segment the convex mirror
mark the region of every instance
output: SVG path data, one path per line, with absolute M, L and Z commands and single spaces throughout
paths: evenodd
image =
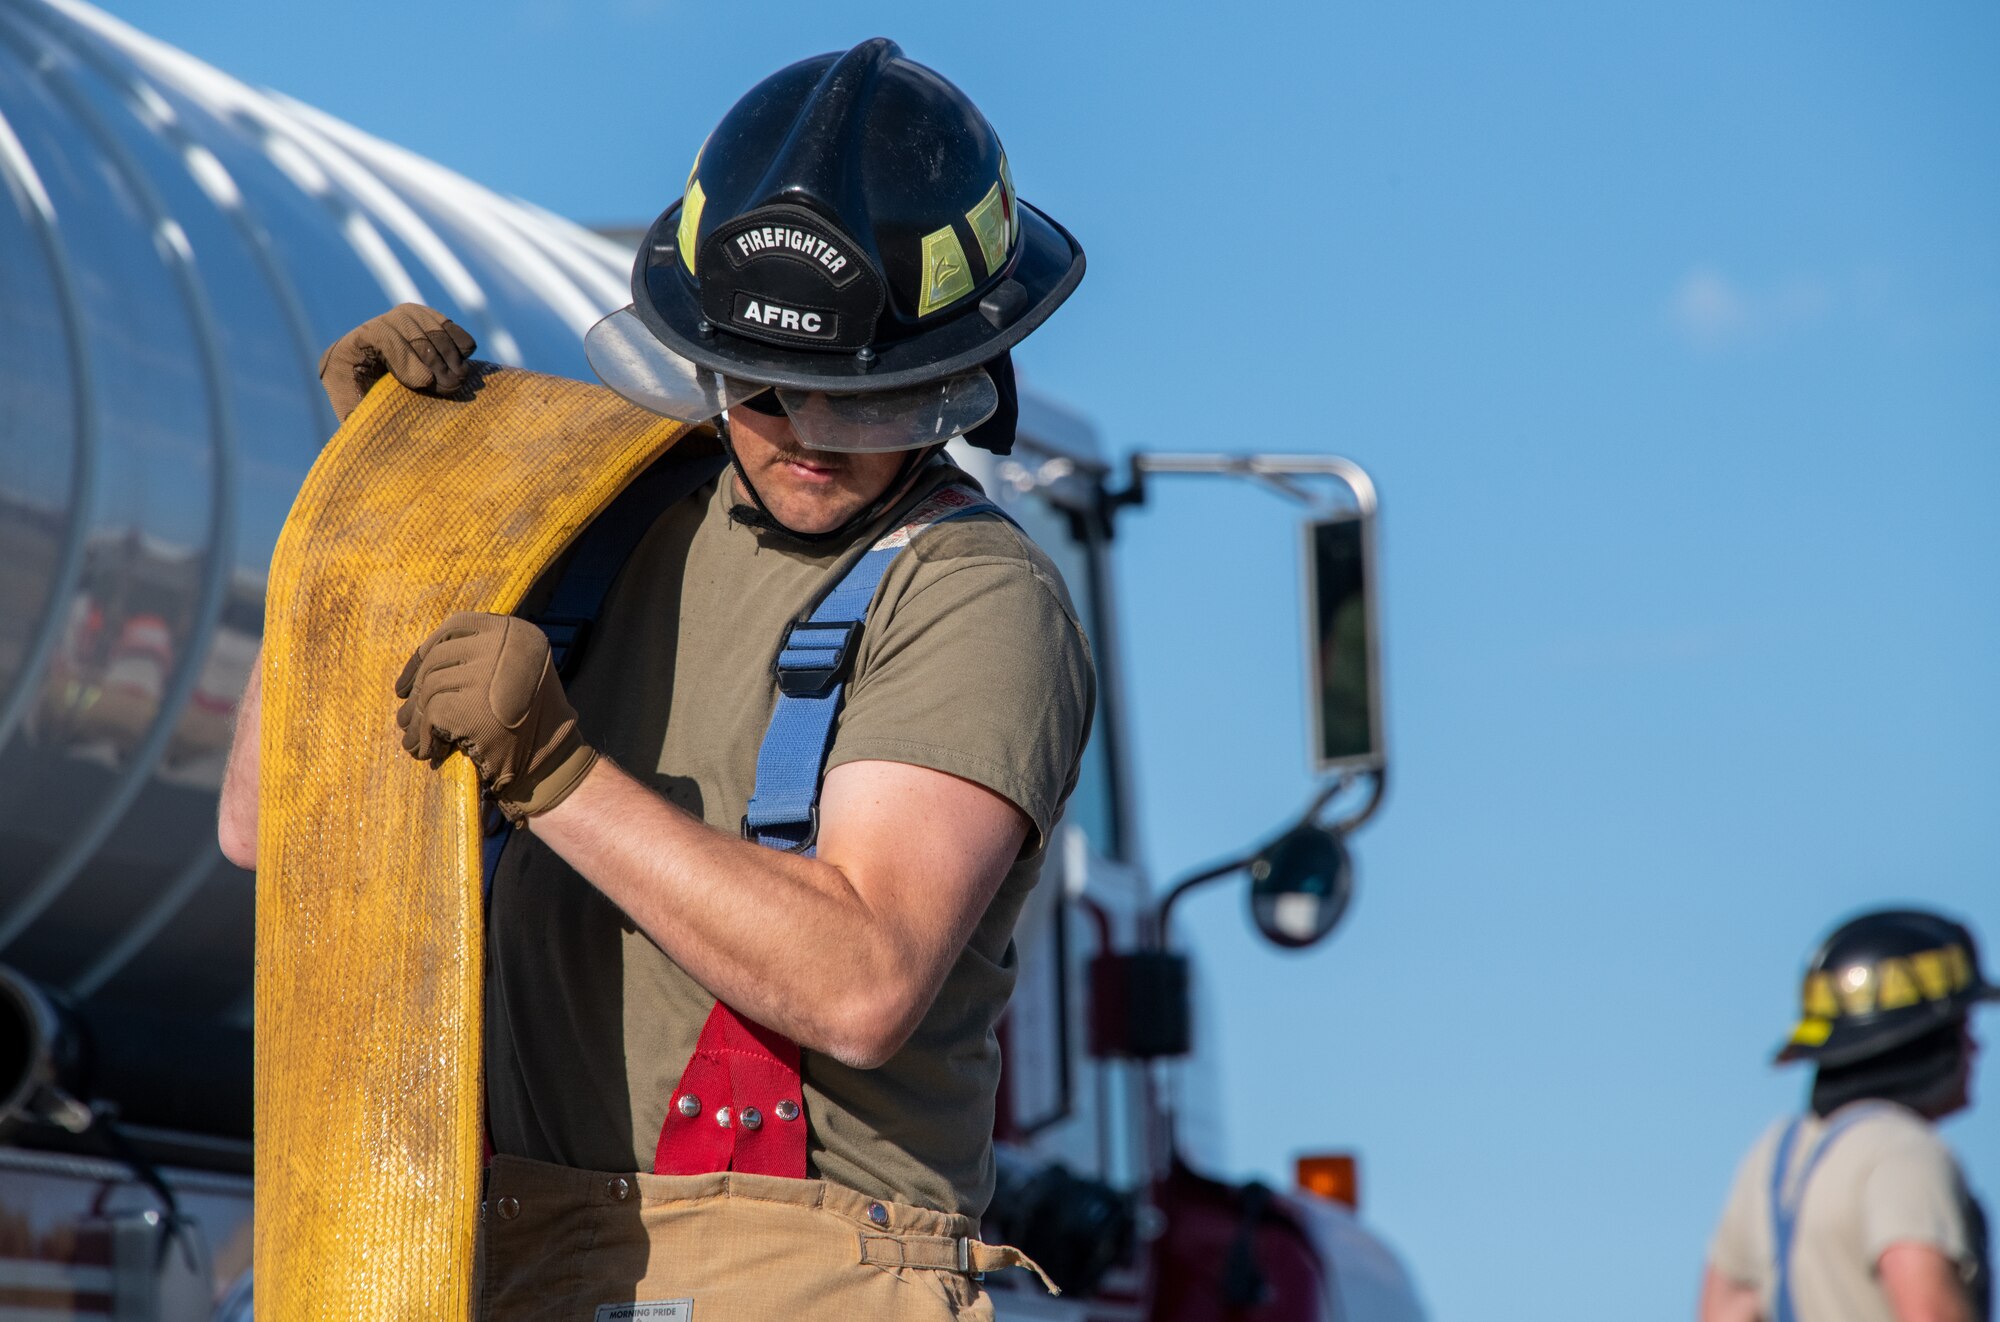
M 1296 827 L 1259 854 L 1250 864 L 1252 918 L 1260 932 L 1273 943 L 1290 949 L 1314 945 L 1328 935 L 1343 917 L 1353 894 L 1353 865 L 1340 834 L 1327 828 L 1310 824 Z
M 1314 761 L 1318 772 L 1380 770 L 1384 764 L 1374 581 L 1374 533 L 1372 516 L 1354 513 L 1305 525 L 1305 566 L 1308 680 L 1311 690 Z

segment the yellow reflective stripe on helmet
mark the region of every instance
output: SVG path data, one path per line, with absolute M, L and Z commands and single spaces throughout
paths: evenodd
M 705 194 L 699 181 L 691 177 L 685 195 L 677 235 L 677 245 L 681 258 L 690 274 L 695 274 L 695 249 L 701 216 L 705 205 Z
M 975 286 L 968 259 L 953 226 L 947 225 L 923 237 L 922 241 L 923 275 L 917 312 L 919 317 L 925 316 L 971 291 Z
M 1853 965 L 1840 970 L 1836 980 L 1836 989 L 1843 1013 L 1847 1015 L 1862 1015 L 1872 1013 L 1876 1005 L 1877 984 L 1872 965 Z
M 981 201 L 966 214 L 967 221 L 980 246 L 987 276 L 995 275 L 1004 264 L 1008 251 L 1008 222 L 1000 184 L 996 182 Z
M 1905 956 L 1886 957 L 1875 964 L 1853 964 L 1835 971 L 1809 972 L 1802 989 L 1802 1012 L 1808 1020 L 1829 1020 L 1908 1008 L 1924 1001 L 1943 1001 L 1973 985 L 1976 975 L 1969 952 L 1961 945 L 1954 944 Z
M 1831 1020 L 1809 1017 L 1800 1021 L 1795 1028 L 1789 1041 L 1792 1045 L 1815 1047 L 1825 1044 L 1831 1034 L 1833 1026 Z
M 1911 961 L 1923 995 L 1928 999 L 1943 999 L 1952 992 L 1952 969 L 1943 949 L 1915 953 Z
M 1898 958 L 1887 958 L 1878 965 L 1879 987 L 1878 1007 L 1885 1012 L 1917 1005 L 1922 997 L 1908 961 Z
M 1954 944 L 1944 948 L 1944 955 L 1951 972 L 1951 984 L 1953 992 L 1965 990 L 1973 984 L 1974 972 L 1969 954 L 1963 946 Z

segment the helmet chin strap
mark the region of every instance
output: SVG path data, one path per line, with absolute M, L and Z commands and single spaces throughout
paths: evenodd
M 902 495 L 917 472 L 934 456 L 944 449 L 943 443 L 909 451 L 897 473 L 878 498 L 834 529 L 816 533 L 798 531 L 780 522 L 766 505 L 737 453 L 727 420 L 724 414 L 715 418 L 715 424 L 735 474 L 750 499 L 750 505 L 738 503 L 729 510 L 731 519 L 748 527 L 778 535 L 809 546 L 833 543 L 847 538 L 876 518 Z

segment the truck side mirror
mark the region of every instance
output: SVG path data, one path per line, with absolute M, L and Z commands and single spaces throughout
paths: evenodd
M 1250 902 L 1253 921 L 1265 938 L 1282 947 L 1297 949 L 1314 945 L 1330 933 L 1343 917 L 1352 897 L 1354 881 L 1352 860 L 1339 833 L 1311 823 L 1293 828 L 1250 862 Z
M 1351 513 L 1305 525 L 1305 540 L 1308 673 L 1311 696 L 1315 769 L 1320 772 L 1381 770 L 1385 764 L 1380 693 L 1374 578 L 1374 527 L 1371 513 Z

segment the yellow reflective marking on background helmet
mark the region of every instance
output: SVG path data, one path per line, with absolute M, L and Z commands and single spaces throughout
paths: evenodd
M 1944 956 L 1951 973 L 1951 988 L 1953 992 L 1961 991 L 1971 986 L 1974 980 L 1974 974 L 1971 961 L 1967 951 L 1963 946 L 1954 944 L 1944 948 Z
M 1873 967 L 1866 965 L 1852 965 L 1840 971 L 1837 980 L 1837 989 L 1844 1015 L 1859 1015 L 1871 1013 L 1876 1007 L 1877 987 Z
M 705 205 L 705 194 L 699 181 L 691 177 L 685 195 L 677 235 L 677 245 L 680 255 L 690 274 L 695 274 L 695 248 L 701 216 Z
M 1908 961 L 1900 958 L 1889 958 L 1881 961 L 1877 968 L 1879 983 L 1879 1008 L 1884 1011 L 1891 1011 L 1919 1004 L 1921 995 Z
M 1795 1045 L 1814 1047 L 1821 1045 L 1830 1037 L 1833 1025 L 1830 1020 L 1808 1017 L 1800 1021 L 1793 1031 L 1790 1041 Z
M 1805 983 L 1802 998 L 1802 1009 L 1806 1016 L 1830 1019 L 1839 1016 L 1840 1010 L 1830 975 L 1820 972 L 1809 975 Z
M 1951 992 L 1952 971 L 1943 949 L 1919 952 L 1911 957 L 1911 962 L 1923 994 L 1927 999 L 1938 1000 L 1946 998 Z
M 985 273 L 989 277 L 997 273 L 1005 262 L 1008 251 L 1008 234 L 1007 211 L 1000 184 L 996 182 L 981 201 L 971 210 L 966 213 L 966 219 L 979 244 L 985 264 Z
M 947 225 L 923 237 L 922 241 L 923 273 L 917 316 L 925 316 L 971 291 L 976 286 L 968 259 L 953 226 Z

